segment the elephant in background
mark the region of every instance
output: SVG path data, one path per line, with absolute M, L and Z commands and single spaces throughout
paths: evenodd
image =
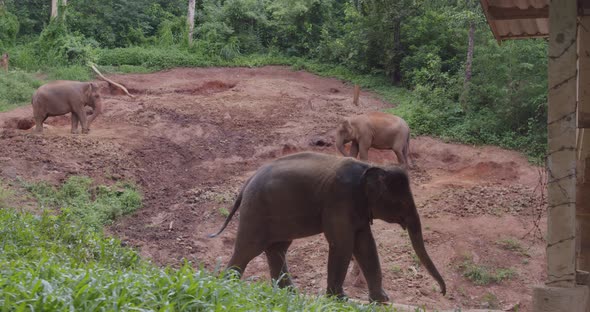
M 347 156 L 344 147 L 347 142 L 352 142 L 349 156 L 356 158 L 360 152 L 360 159 L 365 161 L 368 160 L 368 151 L 370 147 L 378 149 L 392 149 L 395 153 L 401 166 L 409 166 L 409 161 L 408 157 L 409 151 L 410 130 L 406 122 L 401 118 L 391 114 L 379 112 L 372 112 L 348 118 L 341 123 L 337 129 L 335 142 L 336 146 L 342 155 Z
M 35 132 L 42 132 L 43 128 L 43 122 L 49 117 L 53 116 L 64 115 L 71 112 L 71 132 L 75 134 L 79 133 L 78 126 L 80 122 L 84 134 L 89 133 L 89 125 L 102 111 L 102 100 L 100 95 L 98 86 L 94 83 L 90 82 L 84 82 L 57 80 L 46 84 L 37 89 L 32 98 L 33 113 L 36 125 Z M 87 117 L 85 106 L 93 107 L 93 114 Z
M 249 262 L 262 252 L 266 253 L 271 275 L 283 287 L 292 285 L 287 265 L 286 252 L 294 239 L 323 233 L 329 244 L 327 295 L 344 296 L 343 283 L 353 254 L 367 280 L 370 301 L 384 302 L 390 300 L 382 287 L 382 275 L 377 248 L 371 229 L 373 218 L 399 224 L 408 231 L 411 242 L 416 254 L 426 269 L 438 283 L 442 293 L 446 293 L 445 283 L 425 249 L 420 220 L 410 187 L 406 171 L 398 167 L 387 168 L 368 164 L 354 159 L 316 153 L 304 152 L 283 157 L 262 166 L 243 186 L 228 217 L 219 232 L 208 237 L 215 237 L 224 230 L 237 210 L 241 208 L 238 231 L 233 254 L 227 266 L 242 274 Z
M 56 80 L 43 85 L 33 94 L 32 100 L 33 114 L 36 126 L 35 131 L 41 133 L 43 130 L 43 123 L 48 117 L 55 116 L 64 115 L 71 112 L 71 132 L 75 134 L 79 133 L 78 126 L 80 122 L 82 129 L 82 133 L 87 134 L 89 131 L 89 124 L 93 122 L 95 118 L 102 113 L 103 106 L 98 84 L 94 82 L 82 82 L 76 81 Z M 100 80 L 107 82 L 111 95 L 115 91 L 133 98 L 125 86 L 103 76 L 95 65 L 91 65 L 92 68 L 99 77 Z M 93 113 L 88 118 L 86 112 L 86 106 L 93 108 Z

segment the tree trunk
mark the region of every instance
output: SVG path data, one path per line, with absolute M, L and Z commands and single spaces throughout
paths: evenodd
M 59 8 L 60 5 L 65 7 L 67 4 L 67 0 L 61 0 L 61 2 L 60 4 L 60 0 L 51 0 L 51 18 L 54 18 L 58 16 Z
M 190 47 L 192 45 L 194 28 L 195 4 L 197 2 L 194 0 L 189 0 L 188 7 L 188 15 L 187 20 L 189 28 L 188 37 L 188 43 Z
M 393 51 L 394 53 L 392 63 L 393 61 L 392 82 L 394 84 L 400 84 L 402 75 L 401 74 L 401 18 L 399 18 L 394 21 L 393 30 L 394 42 Z
M 466 63 L 465 78 L 465 83 L 467 83 L 470 81 L 472 73 L 471 69 L 472 65 L 474 48 L 474 40 L 475 26 L 475 22 L 471 22 L 470 25 L 468 40 L 468 46 Z
M 470 22 L 470 26 L 468 38 L 468 46 L 465 70 L 464 86 L 460 101 L 463 110 L 467 109 L 466 108 L 467 97 L 469 89 L 469 85 L 472 75 L 472 66 L 474 47 L 475 22 Z
M 51 0 L 51 18 L 53 18 L 57 17 L 58 9 L 58 0 Z

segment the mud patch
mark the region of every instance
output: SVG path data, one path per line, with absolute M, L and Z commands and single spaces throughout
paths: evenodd
M 226 91 L 235 87 L 238 84 L 234 82 L 225 82 L 216 80 L 214 81 L 209 81 L 196 88 L 192 89 L 178 89 L 173 92 L 185 94 L 200 95 L 209 95 L 215 93 Z
M 515 215 L 523 215 L 534 216 L 543 214 L 546 203 L 542 202 L 537 190 L 521 185 L 513 185 L 509 187 L 498 185 L 476 185 L 476 186 L 468 188 L 450 186 L 440 193 L 430 198 L 419 206 L 426 211 L 425 216 L 431 217 L 443 212 L 462 217 L 481 215 L 485 214 L 490 215 L 501 216 L 506 214 Z
M 14 117 L 5 121 L 2 127 L 8 129 L 28 130 L 34 127 L 35 123 L 33 119 L 31 118 Z

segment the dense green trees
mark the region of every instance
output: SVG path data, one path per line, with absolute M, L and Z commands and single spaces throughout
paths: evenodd
M 428 133 L 474 143 L 493 143 L 519 149 L 537 156 L 544 155 L 546 125 L 546 42 L 542 40 L 527 40 L 497 44 L 489 30 L 477 1 L 469 0 L 196 0 L 194 43 L 188 46 L 187 0 L 69 0 L 65 20 L 60 27 L 49 23 L 50 0 L 4 0 L 5 8 L 0 8 L 0 48 L 12 50 L 14 65 L 29 69 L 47 64 L 84 64 L 87 60 L 104 61 L 106 66 L 128 64 L 155 67 L 201 64 L 208 59 L 219 59 L 225 62 L 255 54 L 295 57 L 345 67 L 358 73 L 384 77 L 391 84 L 413 90 L 415 100 L 396 111 L 409 120 L 415 133 Z M 150 56 L 149 50 L 162 49 L 169 51 L 169 55 Z M 122 48 L 104 58 L 97 57 L 114 48 Z M 114 59 L 118 55 L 134 59 Z M 136 47 L 146 51 L 140 55 Z

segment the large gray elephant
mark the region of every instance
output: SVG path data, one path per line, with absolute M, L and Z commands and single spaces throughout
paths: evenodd
M 327 295 L 344 296 L 343 283 L 353 254 L 367 280 L 370 301 L 386 302 L 388 298 L 382 287 L 382 274 L 376 246 L 370 227 L 374 218 L 391 223 L 396 223 L 407 229 L 413 247 L 422 264 L 438 283 L 442 293 L 446 293 L 445 283 L 425 249 L 420 220 L 410 188 L 408 176 L 403 169 L 396 167 L 388 168 L 371 165 L 354 159 L 316 153 L 304 152 L 283 157 L 262 166 L 243 186 L 228 217 L 219 232 L 209 237 L 217 236 L 224 230 L 237 210 L 241 208 L 238 231 L 233 254 L 227 266 L 242 274 L 249 262 L 260 253 L 265 252 L 273 279 L 278 280 L 281 287 L 292 285 L 287 266 L 286 257 L 287 250 L 294 239 L 324 233 L 329 245 Z
M 404 166 L 409 166 L 408 158 L 409 150 L 410 130 L 406 122 L 401 118 L 391 114 L 380 112 L 373 112 L 356 116 L 345 119 L 339 126 L 336 132 L 336 146 L 342 155 L 347 156 L 344 147 L 347 142 L 352 142 L 349 155 L 348 156 L 356 158 L 360 154 L 360 160 L 368 160 L 368 151 L 370 147 L 381 149 L 392 149 L 395 153 L 400 164 Z

